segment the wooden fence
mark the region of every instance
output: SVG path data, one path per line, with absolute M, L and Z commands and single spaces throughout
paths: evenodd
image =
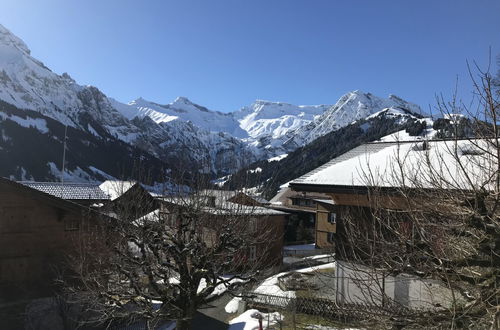
M 249 292 L 243 294 L 244 299 L 249 306 L 258 308 L 299 313 L 322 316 L 323 317 L 341 320 L 347 320 L 354 319 L 358 320 L 376 317 L 402 317 L 408 314 L 409 310 L 403 309 L 386 308 L 359 304 L 338 304 L 334 301 L 329 299 L 308 297 L 298 297 L 278 296 Z

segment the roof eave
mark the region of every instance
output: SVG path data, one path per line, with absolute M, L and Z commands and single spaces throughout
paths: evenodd
M 375 189 L 381 191 L 385 193 L 395 193 L 399 191 L 399 189 L 395 187 L 373 187 L 365 186 L 343 185 L 334 185 L 302 183 L 297 183 L 291 182 L 290 185 L 291 189 L 295 191 L 315 192 L 328 193 L 336 193 L 359 194 L 367 194 L 371 189 Z

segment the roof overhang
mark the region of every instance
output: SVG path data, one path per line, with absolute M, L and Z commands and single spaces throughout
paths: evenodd
M 378 193 L 386 195 L 399 195 L 403 191 L 408 194 L 420 195 L 424 190 L 426 194 L 431 193 L 438 193 L 444 190 L 450 193 L 473 194 L 473 190 L 457 189 L 431 188 L 392 187 L 387 187 L 379 186 L 375 187 L 369 186 L 357 186 L 313 184 L 295 183 L 291 182 L 290 185 L 291 189 L 295 191 L 318 192 L 334 194 L 343 194 L 364 195 Z
M 367 194 L 370 189 L 366 186 L 355 186 L 335 185 L 313 184 L 295 183 L 291 182 L 289 185 L 292 190 L 297 191 L 313 192 L 326 193 L 338 193 L 359 194 Z M 391 190 L 396 191 L 396 188 L 390 188 Z
M 293 213 L 302 213 L 315 214 L 316 212 L 316 210 L 314 209 L 310 209 L 312 210 L 293 208 L 284 206 L 270 205 L 269 208 L 288 213 L 288 214 Z

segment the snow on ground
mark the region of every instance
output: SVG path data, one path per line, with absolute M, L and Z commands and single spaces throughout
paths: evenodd
M 245 282 L 245 280 L 237 278 L 231 278 L 234 276 L 230 275 L 223 275 L 222 278 L 230 281 L 226 284 L 222 283 L 216 286 L 214 290 L 211 294 L 210 296 L 217 296 L 221 295 L 227 291 L 227 287 L 232 284 L 238 283 Z M 168 279 L 169 284 L 179 284 L 180 282 L 179 278 L 177 276 L 173 276 Z M 202 290 L 206 288 L 206 281 L 203 277 L 200 282 L 197 292 L 201 292 Z M 164 283 L 162 279 L 156 282 L 160 284 Z
M 389 108 L 385 108 L 372 114 L 367 117 L 367 119 L 375 118 L 379 116 L 383 113 L 390 117 L 395 117 L 402 116 L 407 114 L 404 110 L 396 108 L 390 107 Z
M 243 280 L 238 278 L 234 278 L 230 280 L 228 284 L 222 283 L 216 286 L 214 290 L 210 295 L 211 296 L 217 296 L 222 295 L 226 290 L 227 292 L 227 287 L 231 284 L 246 282 Z M 206 280 L 202 279 L 200 283 L 198 288 L 198 292 L 202 291 L 206 286 Z M 222 277 L 226 279 L 227 280 L 228 280 L 233 276 L 226 276 L 226 275 Z
M 296 272 L 305 273 L 313 272 L 315 271 L 327 269 L 332 269 L 336 267 L 336 262 L 332 262 L 330 263 L 324 264 L 301 269 L 296 270 Z
M 294 298 L 295 296 L 295 291 L 284 291 L 279 287 L 278 282 L 278 278 L 291 272 L 283 272 L 274 275 L 264 280 L 254 291 L 256 293 L 271 295 L 279 296 L 283 297 Z M 335 268 L 336 262 L 332 262 L 326 264 L 295 270 L 295 272 L 305 273 L 312 272 L 319 270 L 326 269 Z
M 383 142 L 387 142 L 410 141 L 416 141 L 429 139 L 433 139 L 436 135 L 437 131 L 433 129 L 433 120 L 430 118 L 424 118 L 419 121 L 421 122 L 425 121 L 427 128 L 423 132 L 423 133 L 417 136 L 410 136 L 406 130 L 401 130 L 383 137 L 377 141 Z
M 23 127 L 30 128 L 34 128 L 38 130 L 39 132 L 44 133 L 48 133 L 49 129 L 48 131 L 47 123 L 45 119 L 28 117 L 24 118 L 14 115 L 10 115 L 10 116 L 4 113 L 0 112 L 0 120 L 4 121 L 6 120 L 10 120 L 15 122 L 21 126 Z
M 282 154 L 268 159 L 268 162 L 279 161 L 287 157 L 289 155 L 286 153 L 284 154 Z
M 116 178 L 97 168 L 92 166 L 89 166 L 88 168 L 95 173 L 96 173 L 109 180 L 117 180 Z
M 258 167 L 257 168 L 248 170 L 247 173 L 258 173 L 262 172 L 262 168 Z
M 232 175 L 227 175 L 229 176 L 224 176 L 216 179 L 211 182 L 219 187 L 223 187 L 224 184 L 230 179 Z
M 235 313 L 238 311 L 238 307 L 240 302 L 242 299 L 241 297 L 234 297 L 226 304 L 225 309 L 226 313 Z
M 263 328 L 265 329 L 278 323 L 278 321 L 283 320 L 283 316 L 277 312 L 271 313 L 263 313 L 255 309 L 250 309 L 233 319 L 229 321 L 230 327 L 229 325 L 228 330 L 254 330 L 259 329 L 259 321 L 255 316 L 259 315 L 262 319 Z
M 389 135 L 383 137 L 379 140 L 377 141 L 384 142 L 388 142 L 409 141 L 417 141 L 422 140 L 431 139 L 436 135 L 437 131 L 436 131 L 431 128 L 427 129 L 423 130 L 425 131 L 422 135 L 414 136 L 409 135 L 409 133 L 404 130 L 398 131 Z
M 89 174 L 79 167 L 77 166 L 73 171 L 69 170 L 66 168 L 64 172 L 64 181 L 69 182 L 95 182 L 95 179 L 91 177 L 90 176 Z M 56 178 L 60 178 L 62 173 L 59 169 L 56 164 L 52 162 L 48 162 L 47 164 L 49 167 L 51 174 L 55 176 Z
M 401 130 L 383 137 L 378 141 L 383 142 L 388 142 L 407 141 L 420 140 L 424 138 L 425 137 L 419 136 L 410 136 L 408 132 L 405 131 L 407 130 Z
M 294 245 L 285 246 L 284 249 L 287 250 L 314 250 L 315 248 L 315 243 L 310 243 L 312 244 Z
M 264 280 L 254 291 L 256 293 L 271 295 L 291 298 L 295 298 L 295 291 L 284 291 L 279 287 L 278 282 L 278 278 L 288 273 L 289 272 L 283 272 L 272 276 Z
M 322 254 L 320 255 L 315 255 L 302 258 L 304 260 L 310 260 L 325 259 L 332 258 L 335 256 L 331 254 Z

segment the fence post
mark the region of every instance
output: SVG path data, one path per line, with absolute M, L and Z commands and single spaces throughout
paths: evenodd
M 245 299 L 242 299 L 238 301 L 238 314 L 241 314 L 245 312 L 247 303 Z

